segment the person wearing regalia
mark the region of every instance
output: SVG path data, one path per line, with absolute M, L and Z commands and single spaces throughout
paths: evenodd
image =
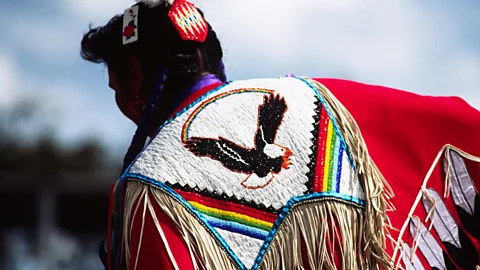
M 125 158 L 122 175 L 112 188 L 107 237 L 101 248 L 101 257 L 106 269 L 181 269 L 394 269 L 402 267 L 408 269 L 479 269 L 480 222 L 478 189 L 480 182 L 480 112 L 459 98 L 423 96 L 395 89 L 339 79 L 309 78 L 290 75 L 282 77 L 227 81 L 220 41 L 201 11 L 186 0 L 171 1 L 140 1 L 101 27 L 93 28 L 84 35 L 81 45 L 81 56 L 88 61 L 105 64 L 108 69 L 109 83 L 121 112 L 138 126 Z

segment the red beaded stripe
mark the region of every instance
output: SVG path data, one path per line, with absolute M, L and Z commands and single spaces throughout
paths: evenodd
M 328 129 L 330 119 L 325 107 L 322 106 L 319 126 L 320 130 L 319 131 L 319 136 L 318 140 L 317 153 L 315 169 L 315 173 L 313 187 L 313 192 L 321 192 L 323 188 L 324 169 L 325 165 L 326 140 L 327 139 Z

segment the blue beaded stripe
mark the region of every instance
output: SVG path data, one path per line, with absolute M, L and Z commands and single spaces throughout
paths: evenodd
M 336 182 L 336 189 L 334 189 L 338 192 L 340 192 L 340 184 L 341 178 L 342 166 L 344 151 L 343 145 L 340 145 L 338 156 L 338 165 L 337 170 L 338 172 Z
M 237 233 L 250 237 L 261 240 L 265 240 L 268 235 L 269 231 L 266 231 L 235 222 L 226 220 L 219 219 L 217 218 L 204 215 L 205 218 L 213 227 L 228 231 L 230 232 Z
M 341 178 L 341 170 L 338 170 L 339 164 L 339 160 L 341 160 L 342 156 L 340 153 L 341 140 L 336 140 L 335 145 L 334 155 L 332 175 L 332 185 L 331 190 L 336 191 L 334 192 L 339 192 L 339 189 L 336 188 L 339 186 L 339 181 Z

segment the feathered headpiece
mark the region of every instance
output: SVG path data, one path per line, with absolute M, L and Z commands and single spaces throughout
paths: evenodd
M 204 43 L 208 34 L 208 24 L 195 6 L 195 5 L 185 0 L 137 0 L 137 2 L 142 3 L 149 7 L 153 7 L 164 4 L 171 7 L 168 15 L 178 32 L 181 38 L 184 40 L 194 41 Z M 134 7 L 127 9 L 124 14 L 123 37 L 123 45 L 138 41 L 138 6 L 134 6 Z

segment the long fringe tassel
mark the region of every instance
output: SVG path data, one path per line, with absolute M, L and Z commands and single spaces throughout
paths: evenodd
M 140 188 L 128 189 L 125 197 L 128 201 L 125 207 L 125 212 L 126 224 L 129 226 L 124 226 L 123 248 L 125 256 L 127 269 L 130 269 L 131 243 L 131 235 L 133 227 L 133 221 L 137 214 L 140 205 L 143 205 L 142 222 L 139 242 L 137 247 L 135 264 L 133 269 L 137 269 L 138 260 L 142 245 L 143 236 L 143 232 L 147 211 L 147 209 L 152 218 L 165 246 L 172 265 L 175 270 L 180 270 L 170 249 L 164 233 L 160 226 L 148 194 L 148 187 L 142 187 Z M 135 207 L 135 202 L 137 203 Z
M 127 266 L 130 259 L 131 235 L 132 222 L 138 210 L 138 206 L 142 203 L 146 204 L 144 209 L 149 209 L 151 213 L 153 208 L 152 203 L 156 203 L 175 224 L 186 243 L 190 253 L 190 257 L 196 270 L 219 269 L 237 269 L 236 265 L 231 257 L 204 226 L 187 208 L 176 199 L 164 191 L 144 183 L 140 183 L 136 181 L 128 181 L 126 190 L 124 220 L 125 224 L 123 233 L 124 243 L 123 247 Z M 156 221 L 155 225 L 161 236 L 170 258 L 171 262 L 175 269 L 179 269 L 177 265 L 159 224 Z M 154 197 L 154 202 L 150 201 L 150 196 Z M 134 204 L 138 201 L 138 205 Z
M 267 270 L 300 269 L 337 269 L 334 256 L 338 257 L 339 269 L 372 269 L 364 259 L 362 249 L 369 240 L 362 236 L 364 220 L 364 209 L 358 206 L 348 204 L 342 201 L 337 201 L 330 198 L 315 199 L 302 204 L 295 205 L 280 226 L 267 252 L 260 265 L 260 269 Z M 340 254 L 335 254 L 335 250 L 340 250 Z
M 389 269 L 393 268 L 392 260 L 386 251 L 386 241 L 390 239 L 392 246 L 396 244 L 391 237 L 389 230 L 392 227 L 385 212 L 394 210 L 394 206 L 390 201 L 393 196 L 392 190 L 369 155 L 366 144 L 363 139 L 360 129 L 354 119 L 348 111 L 330 91 L 320 83 L 314 80 L 307 78 L 303 78 L 306 80 L 318 90 L 330 109 L 331 115 L 338 127 L 340 132 L 343 136 L 353 160 L 357 174 L 362 180 L 367 200 L 363 222 L 362 239 L 368 239 L 361 248 L 368 269 Z

